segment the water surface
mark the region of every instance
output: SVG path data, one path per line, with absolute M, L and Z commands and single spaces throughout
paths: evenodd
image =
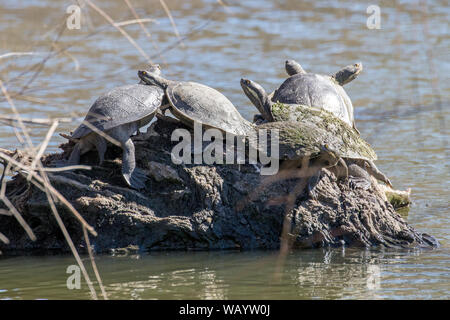
M 270 93 L 286 76 L 283 69 L 284 61 L 291 58 L 298 60 L 307 71 L 330 74 L 353 62 L 362 61 L 365 68 L 357 79 L 344 87 L 355 105 L 355 116 L 361 135 L 372 144 L 379 157 L 378 165 L 399 189 L 412 188 L 413 203 L 407 219 L 411 225 L 438 238 L 442 245 L 440 249 L 432 251 L 404 251 L 383 253 L 378 251 L 304 251 L 293 253 L 278 267 L 277 252 L 175 253 L 143 255 L 134 257 L 98 257 L 99 267 L 111 297 L 145 299 L 178 298 L 409 298 L 448 298 L 450 294 L 449 167 L 448 130 L 446 126 L 449 114 L 450 72 L 448 18 L 450 11 L 447 1 L 378 1 L 381 12 L 381 29 L 367 29 L 367 4 L 354 1 L 227 1 L 226 9 L 214 0 L 166 1 L 183 40 L 181 46 L 159 1 L 132 0 L 133 5 L 140 17 L 156 19 L 157 23 L 146 23 L 151 39 L 136 24 L 123 27 L 154 61 L 160 63 L 167 78 L 200 82 L 215 87 L 226 95 L 249 121 L 257 111 L 242 93 L 239 83 L 241 76 L 257 81 Z M 22 116 L 39 118 L 75 116 L 76 121 L 61 124 L 57 132 L 68 132 L 76 127 L 97 96 L 114 87 L 137 82 L 136 70 L 148 64 L 136 48 L 92 9 L 83 8 L 81 30 L 69 30 L 62 27 L 70 1 L 38 0 L 23 2 L 4 0 L 0 5 L 0 56 L 9 52 L 36 52 L 30 55 L 0 59 L 0 76 Z M 66 267 L 74 262 L 72 257 L 26 257 L 0 260 L 0 298 L 89 298 L 85 285 L 81 291 L 70 291 L 65 287 Z M 135 19 L 124 2 L 96 0 L 96 4 L 117 21 Z M 12 149 L 20 146 L 11 128 L 3 125 L 0 129 L 0 147 Z M 67 53 L 49 58 L 36 75 L 28 69 L 62 47 L 68 47 Z M 43 141 L 47 127 L 33 127 L 30 133 L 35 143 Z M 63 139 L 55 134 L 47 151 L 55 151 Z M 11 114 L 10 106 L 0 97 L 0 114 Z M 380 285 L 368 285 L 375 273 Z

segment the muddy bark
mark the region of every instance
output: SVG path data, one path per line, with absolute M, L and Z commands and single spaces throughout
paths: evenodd
M 338 181 L 331 171 L 324 169 L 316 186 L 317 199 L 311 199 L 305 187 L 305 179 L 272 179 L 271 183 L 251 165 L 174 165 L 169 154 L 176 142 L 170 142 L 170 136 L 176 125 L 158 120 L 144 133 L 133 138 L 136 149 L 137 166 L 145 170 L 150 177 L 145 190 L 137 191 L 127 188 L 121 175 L 121 148 L 109 145 L 104 164 L 91 170 L 80 170 L 49 174 L 52 185 L 62 193 L 95 229 L 99 235 L 90 239 L 96 252 L 107 252 L 121 248 L 136 248 L 143 251 L 152 250 L 268 249 L 280 249 L 282 239 L 292 248 L 313 248 L 330 246 L 363 247 L 434 247 L 439 244 L 433 237 L 415 230 L 396 212 L 375 182 L 367 191 L 351 185 L 343 179 Z M 68 247 L 51 211 L 45 194 L 28 182 L 25 177 L 18 174 L 7 184 L 7 194 L 37 236 L 37 241 L 32 242 L 12 216 L 0 215 L 0 231 L 10 240 L 10 244 L 0 243 L 0 250 L 5 254 L 42 251 L 69 252 Z M 78 249 L 84 252 L 85 246 L 81 225 L 62 204 L 58 203 L 58 209 Z M 71 142 L 61 146 L 63 153 L 47 155 L 43 160 L 48 166 L 55 160 L 67 157 L 73 146 Z M 82 157 L 82 163 L 91 165 L 97 163 L 97 155 L 93 150 Z

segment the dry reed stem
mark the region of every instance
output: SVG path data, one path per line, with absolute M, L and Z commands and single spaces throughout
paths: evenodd
M 90 232 L 92 234 L 95 236 L 97 235 L 96 231 L 90 226 L 72 205 L 56 190 L 53 186 L 49 185 L 48 188 L 72 213 Z M 45 184 L 44 179 L 35 172 L 29 170 L 30 167 L 23 164 L 17 161 L 12 158 L 1 152 L 0 153 L 0 158 L 2 158 L 11 164 L 27 172 L 37 181 L 43 185 Z M 41 171 L 44 172 L 46 171 Z
M 56 38 L 52 41 L 52 45 L 51 46 L 50 51 L 46 57 L 37 65 L 37 69 L 35 73 L 31 76 L 27 82 L 21 89 L 18 94 L 23 94 L 25 91 L 35 80 L 44 68 L 47 61 L 51 58 L 54 51 L 54 46 L 53 46 L 59 39 L 62 35 L 66 29 L 66 22 L 64 18 L 62 25 L 61 23 L 61 29 Z
M 90 129 L 97 134 L 101 136 L 113 144 L 117 146 L 121 147 L 121 143 L 104 132 L 100 130 L 90 123 L 88 121 L 84 120 L 82 123 L 88 127 Z
M 88 251 L 88 252 L 91 262 L 92 267 L 98 283 L 103 296 L 104 300 L 108 300 L 105 288 L 104 287 L 99 273 L 97 267 L 92 250 L 90 243 L 89 236 L 85 227 L 83 227 L 83 234 Z
M 147 28 L 146 28 L 142 22 L 138 22 L 141 28 L 147 37 L 148 38 L 149 38 L 152 45 L 156 51 L 159 51 L 159 47 L 155 41 L 153 39 L 150 33 Z M 129 0 L 124 0 L 127 5 L 131 11 L 133 15 L 136 19 L 136 21 L 140 21 L 144 19 L 141 19 L 132 5 Z
M 128 20 L 115 23 L 115 26 L 120 26 L 118 27 L 125 26 L 134 24 L 138 24 L 143 25 L 144 22 L 148 22 L 159 23 L 157 20 L 148 18 L 137 18 L 133 20 Z
M 32 96 L 15 93 L 14 92 L 10 95 L 17 100 L 19 100 L 31 102 L 40 104 L 57 106 L 62 108 L 66 107 L 65 106 L 56 102 L 54 102 L 40 98 Z
M 29 226 L 15 207 L 11 202 L 6 196 L 6 180 L 2 179 L 2 181 L 0 189 L 0 200 L 2 200 L 4 204 L 8 207 L 9 211 L 16 219 L 25 231 L 30 239 L 35 242 L 36 238 L 36 237 L 30 226 Z M 5 175 L 9 174 L 10 171 L 12 166 L 11 162 L 8 162 L 4 170 L 3 174 Z M 1 157 L 1 153 L 0 151 L 0 155 Z
M 38 161 L 41 177 L 37 176 L 34 172 L 30 171 L 31 167 L 26 166 L 10 158 L 8 162 L 8 166 L 5 170 L 9 171 L 12 164 L 15 164 L 27 168 L 30 176 L 34 178 L 31 182 L 46 193 L 47 199 L 53 214 L 76 260 L 82 271 L 91 293 L 92 299 L 97 299 L 97 295 L 87 272 L 82 261 L 64 224 L 61 219 L 54 203 L 55 197 L 59 200 L 64 203 L 58 193 L 51 185 L 46 174 L 40 165 L 40 161 Z M 32 231 L 23 219 L 20 214 L 5 195 L 6 182 L 2 184 L 0 197 L 10 210 L 10 211 L 16 218 L 33 241 L 37 240 Z M 0 152 L 0 158 L 6 156 Z M 39 181 L 43 186 L 39 185 L 35 180 Z M 84 232 L 86 229 L 85 225 L 82 225 Z
M 31 141 L 31 140 L 28 134 L 25 126 L 12 100 L 9 95 L 5 86 L 4 85 L 2 80 L 0 78 L 0 87 L 2 92 L 10 106 L 12 110 L 15 115 L 20 128 L 24 134 L 30 147 L 32 146 Z M 25 143 L 25 141 L 20 134 L 16 127 L 14 127 L 16 136 L 21 144 Z
M 2 91 L 18 121 L 20 127 L 25 137 L 30 149 L 33 150 L 33 144 L 29 135 L 28 134 L 27 129 L 20 116 L 3 83 L 0 79 L 0 86 Z M 49 187 L 62 203 L 66 205 L 72 213 L 92 234 L 96 235 L 95 231 L 84 219 L 70 203 L 55 189 L 50 185 L 47 187 Z M 31 170 L 29 170 L 29 167 L 18 162 L 12 158 L 0 152 L 0 157 L 1 157 L 8 162 L 20 167 L 24 170 L 29 172 L 37 180 L 44 184 L 43 180 L 44 179 Z M 38 165 L 41 170 L 43 166 L 40 161 L 39 161 Z M 42 174 L 45 179 L 45 172 L 42 171 Z M 17 136 L 21 137 L 19 132 L 17 131 Z M 5 196 L 6 201 L 11 204 L 7 198 Z M 32 232 L 31 231 L 32 237 L 36 238 Z M 24 220 L 23 219 L 19 213 L 20 219 Z M 11 207 L 7 204 L 8 208 L 11 209 Z M 18 213 L 17 210 L 13 209 Z
M 180 43 L 181 47 L 183 47 L 185 46 L 179 33 L 177 27 L 169 9 L 164 0 L 160 0 L 160 4 L 161 4 L 169 19 L 174 30 L 174 32 Z
M 30 169 L 33 172 L 36 168 L 37 162 L 40 161 L 40 160 L 44 153 L 47 147 L 49 142 L 55 131 L 59 123 L 56 119 L 49 129 L 36 155 L 31 164 Z M 32 176 L 28 175 L 28 180 L 30 180 Z
M 31 183 L 36 186 L 46 194 L 52 212 L 75 258 L 83 273 L 93 298 L 98 299 L 87 272 L 56 208 L 55 201 L 61 202 L 81 223 L 93 269 L 101 289 L 104 298 L 107 298 L 91 249 L 87 230 L 96 236 L 95 230 L 87 223 L 70 203 L 51 185 L 47 172 L 53 172 L 77 169 L 90 169 L 90 166 L 70 166 L 63 168 L 44 168 L 40 161 L 59 123 L 72 121 L 72 119 L 65 118 L 57 119 L 37 119 L 25 120 L 21 118 L 6 88 L 0 79 L 0 85 L 3 95 L 10 105 L 15 117 L 1 117 L 0 121 L 11 124 L 20 143 L 25 144 L 29 147 L 11 156 L 0 150 L 0 156 L 7 164 L 2 174 L 9 174 L 11 170 L 18 171 L 22 176 L 27 176 Z M 79 67 L 78 60 L 66 50 L 74 45 L 72 44 L 61 49 L 56 43 L 64 31 L 65 21 L 63 21 L 60 32 L 51 45 L 51 50 L 41 62 L 33 66 L 11 81 L 29 72 L 34 72 L 27 82 L 15 96 L 20 99 L 43 104 L 49 104 L 42 99 L 22 95 L 29 89 L 29 85 L 35 80 L 43 69 L 45 64 L 50 58 L 62 53 L 69 57 L 75 64 L 75 69 Z M 155 21 L 151 19 L 139 19 L 136 12 L 129 1 L 125 1 L 137 19 L 117 23 L 91 1 L 86 0 L 87 4 L 105 18 L 114 28 L 118 29 L 127 40 L 151 63 L 150 59 L 134 40 L 120 27 L 136 23 L 140 24 L 146 35 L 150 36 L 148 30 L 144 27 L 143 22 Z M 11 211 L 0 209 L 0 214 L 16 217 L 31 238 L 35 237 L 32 231 L 6 196 L 6 182 L 2 177 L 0 197 Z M 43 141 L 38 147 L 34 147 L 25 123 L 30 124 L 48 125 L 50 127 Z M 174 20 L 165 2 L 161 0 L 161 4 L 169 18 L 178 38 L 178 43 L 183 44 Z M 95 132 L 114 144 L 121 145 L 103 132 L 85 122 L 84 124 Z M 23 53 L 10 53 L 2 55 L 0 59 L 16 56 L 40 54 L 33 52 L 25 52 Z M 9 241 L 4 235 L 0 233 L 0 240 L 4 242 Z M 29 162 L 32 158 L 31 166 L 21 162 Z M 97 31 L 87 35 L 87 37 L 99 32 Z M 16 160 L 21 157 L 21 161 Z
M 71 123 L 75 120 L 72 118 L 47 118 L 49 119 L 40 118 L 26 119 L 20 118 L 20 119 L 23 123 L 39 125 L 51 125 L 56 121 L 60 122 L 61 123 Z M 9 125 L 15 126 L 14 125 L 14 123 L 19 121 L 19 118 L 15 117 L 8 116 L 4 116 L 0 115 L 0 121 L 1 121 Z
M 59 172 L 75 170 L 92 170 L 92 166 L 82 165 L 70 165 L 72 166 L 68 166 L 57 168 L 49 168 L 47 167 L 43 168 L 43 171 L 52 173 L 53 172 Z
M 48 187 L 50 186 L 50 181 L 49 183 L 47 176 L 44 180 L 44 186 L 48 201 L 52 212 L 73 254 L 82 272 L 90 291 L 91 295 L 93 299 L 97 300 L 97 295 L 92 283 L 81 259 L 69 234 L 57 210 L 54 202 L 53 193 Z
M 47 54 L 44 52 L 11 52 L 0 55 L 0 60 L 12 57 L 21 56 L 38 55 Z
M 71 53 L 66 50 L 63 50 L 61 51 L 59 46 L 55 43 L 52 43 L 52 47 L 63 54 L 73 61 L 75 66 L 75 71 L 79 71 L 79 67 L 80 65 L 78 59 L 71 54 Z
M 12 216 L 11 212 L 7 211 L 9 210 L 0 209 L 0 215 Z
M 8 238 L 3 234 L 0 232 L 0 241 L 4 242 L 5 244 L 9 244 L 10 242 Z
M 150 58 L 145 52 L 135 41 L 124 29 L 119 26 L 115 25 L 115 23 L 113 19 L 101 9 L 95 5 L 92 1 L 88 0 L 85 0 L 87 4 L 100 14 L 102 16 L 113 26 L 130 42 L 149 63 L 153 63 L 152 62 Z

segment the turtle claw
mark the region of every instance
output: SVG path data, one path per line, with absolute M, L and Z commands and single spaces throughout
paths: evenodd
M 391 182 L 387 177 L 385 183 L 391 188 L 393 189 L 393 186 Z
M 139 190 L 145 188 L 145 183 L 147 179 L 147 177 L 144 171 L 136 167 L 130 175 L 127 174 L 123 174 L 124 179 L 131 188 Z

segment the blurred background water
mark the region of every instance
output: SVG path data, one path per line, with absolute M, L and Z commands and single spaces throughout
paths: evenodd
M 180 38 L 159 0 L 129 0 L 139 17 L 153 20 L 144 23 L 147 33 L 137 24 L 122 26 L 151 60 L 161 65 L 165 77 L 177 80 L 191 80 L 209 85 L 223 92 L 247 119 L 251 120 L 256 110 L 242 92 L 239 82 L 241 76 L 257 81 L 270 93 L 285 79 L 284 64 L 285 59 L 297 59 L 308 72 L 331 74 L 351 63 L 362 61 L 364 69 L 358 78 L 344 87 L 354 103 L 356 122 L 362 136 L 370 142 L 378 154 L 378 167 L 389 176 L 395 187 L 401 189 L 411 188 L 413 203 L 407 219 L 411 225 L 438 238 L 443 246 L 435 251 L 331 251 L 313 250 L 292 253 L 280 267 L 277 252 L 163 253 L 122 257 L 98 256 L 100 272 L 112 298 L 281 298 L 450 298 L 449 165 L 448 128 L 450 85 L 449 7 L 447 1 L 299 1 L 287 0 L 265 1 L 165 0 Z M 84 1 L 36 0 L 21 2 L 5 0 L 0 3 L 0 77 L 23 118 L 75 117 L 74 123 L 61 123 L 56 132 L 70 132 L 81 122 L 85 113 L 98 96 L 114 87 L 138 82 L 137 69 L 146 67 L 148 61 L 124 36 Z M 75 263 L 73 257 L 26 257 L 0 260 L 0 298 L 88 298 L 87 289 L 69 291 L 65 285 L 67 265 Z M 125 1 L 90 0 L 118 23 L 136 18 Z M 11 127 L 0 124 L 0 148 L 14 149 L 20 146 Z M 72 4 L 81 4 L 81 29 L 70 30 L 66 27 L 67 9 Z M 379 5 L 381 16 L 380 29 L 368 29 L 369 5 Z M 30 132 L 35 144 L 42 142 L 48 128 L 35 125 Z M 0 95 L 0 115 L 12 115 L 9 104 Z M 54 152 L 63 139 L 55 133 L 47 151 Z M 13 52 L 26 53 L 19 55 L 9 55 Z

